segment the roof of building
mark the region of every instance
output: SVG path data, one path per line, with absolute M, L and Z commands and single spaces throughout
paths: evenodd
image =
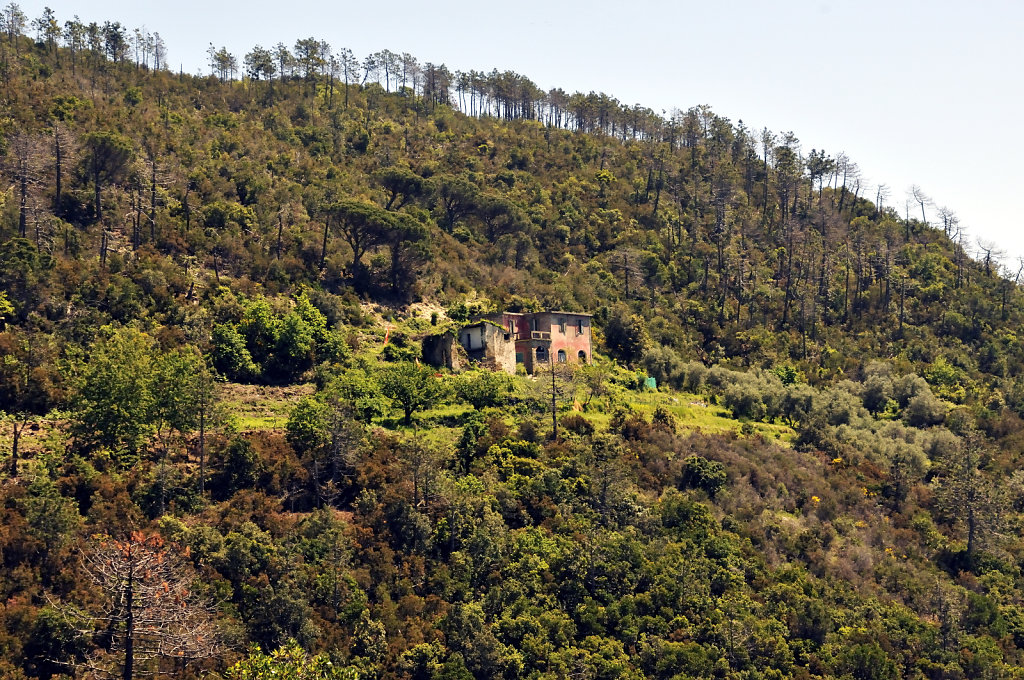
M 507 330 L 486 316 L 494 316 L 492 315 L 488 315 L 466 323 L 461 326 L 462 330 L 479 326 L 490 326 L 502 331 Z
M 593 315 L 588 313 L 556 310 L 546 310 L 542 312 L 537 312 L 537 314 L 549 314 L 572 315 L 577 316 L 592 317 Z
M 531 316 L 539 314 L 555 314 L 581 316 L 590 318 L 594 315 L 588 313 L 557 310 L 545 310 L 537 312 L 497 312 L 481 315 L 481 318 L 497 317 L 504 316 Z

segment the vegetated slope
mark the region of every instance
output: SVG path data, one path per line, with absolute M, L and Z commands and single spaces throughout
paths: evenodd
M 127 626 L 123 583 L 109 576 L 130 555 L 167 565 L 145 602 L 152 629 L 134 629 L 139 671 L 221 672 L 254 641 L 271 650 L 291 639 L 369 677 L 967 677 L 1019 675 L 1024 634 L 1019 563 L 1021 354 L 1017 333 L 1024 298 L 990 255 L 968 258 L 954 216 L 944 210 L 942 230 L 869 202 L 850 159 L 801 150 L 795 136 L 750 131 L 700 106 L 667 120 L 599 95 L 544 94 L 516 74 L 453 74 L 426 64 L 409 87 L 346 84 L 325 65 L 269 81 L 196 78 L 131 64 L 109 23 L 93 47 L 31 41 L 12 28 L 2 39 L 5 203 L 0 241 L 2 403 L 14 441 L 40 415 L 68 425 L 21 458 L 8 457 L 3 510 L 3 673 L 41 678 L 90 664 L 122 670 Z M 548 397 L 528 378 L 442 377 L 417 366 L 417 338 L 448 323 L 406 314 L 402 305 L 416 299 L 435 303 L 456 320 L 487 309 L 560 308 L 594 312 L 606 361 L 559 380 L 560 437 L 549 437 Z M 230 425 L 214 373 L 240 383 L 285 385 L 313 379 L 318 391 L 297 402 L 285 428 L 239 435 Z M 676 390 L 723 404 L 743 424 L 733 435 L 680 431 Z M 670 390 L 647 409 L 634 403 L 635 375 L 644 370 Z M 765 438 L 757 422 L 796 430 L 793 448 Z M 369 300 L 382 305 L 393 334 L 366 311 Z M 411 408 L 419 428 L 401 427 L 402 407 Z M 179 609 L 164 609 L 163 586 Z

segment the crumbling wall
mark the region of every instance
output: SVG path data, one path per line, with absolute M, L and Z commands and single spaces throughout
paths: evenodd
M 483 324 L 485 343 L 484 353 L 481 359 L 481 365 L 492 370 L 499 370 L 514 375 L 516 367 L 515 348 L 515 337 L 506 330 L 492 324 Z
M 422 343 L 422 355 L 424 363 L 434 366 L 447 368 L 457 372 L 463 370 L 468 362 L 465 351 L 457 341 L 455 335 L 451 333 L 444 333 L 424 337 Z

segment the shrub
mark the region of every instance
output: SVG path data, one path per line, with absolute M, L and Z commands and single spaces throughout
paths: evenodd
M 380 384 L 374 375 L 362 369 L 355 368 L 346 371 L 330 383 L 326 391 L 327 398 L 335 400 L 344 405 L 359 420 L 368 424 L 376 417 L 383 415 L 387 410 L 388 405 L 386 397 L 382 395 Z
M 420 357 L 422 352 L 410 347 L 400 347 L 396 344 L 389 343 L 383 347 L 379 355 L 381 360 L 389 362 L 408 362 L 413 361 Z
M 563 416 L 560 422 L 563 429 L 579 436 L 588 436 L 593 434 L 595 430 L 594 426 L 590 421 L 580 414 L 576 413 L 572 413 Z
M 724 394 L 724 404 L 732 411 L 735 418 L 744 418 L 761 421 L 766 417 L 766 408 L 756 387 L 748 383 L 742 384 L 736 383 L 727 387 Z
M 701 456 L 691 455 L 684 460 L 681 478 L 681 487 L 703 490 L 710 498 L 714 498 L 727 483 L 727 475 L 724 465 L 719 462 L 709 460 Z
M 943 428 L 935 428 L 927 433 L 923 438 L 925 439 L 924 450 L 928 456 L 933 461 L 941 461 L 955 454 L 960 449 L 961 443 L 959 438 L 947 429 Z
M 892 379 L 885 375 L 874 374 L 870 376 L 864 381 L 862 393 L 862 402 L 865 408 L 872 414 L 877 414 L 885 410 L 889 401 L 893 398 L 894 393 Z
M 643 359 L 647 351 L 649 341 L 645 321 L 636 314 L 631 314 L 623 308 L 613 312 L 604 328 L 605 344 L 610 354 L 625 363 L 632 364 Z
M 224 464 L 221 477 L 224 490 L 230 495 L 241 489 L 254 487 L 259 478 L 262 466 L 260 458 L 257 452 L 249 441 L 240 437 L 236 437 L 230 443 L 225 454 Z
M 214 368 L 230 380 L 245 382 L 255 378 L 260 372 L 260 368 L 254 361 L 246 346 L 245 338 L 240 334 L 234 326 L 227 324 L 219 324 L 213 327 L 212 338 L 212 357 Z
M 861 399 L 845 389 L 838 387 L 826 390 L 820 407 L 828 423 L 833 426 L 854 424 L 865 416 Z
M 617 408 L 613 415 L 609 426 L 611 431 L 619 433 L 625 440 L 644 441 L 649 437 L 651 426 L 641 413 L 634 412 L 630 409 Z
M 674 434 L 676 431 L 676 423 L 675 418 L 664 406 L 658 405 L 652 415 L 652 425 L 656 428 L 661 429 Z
M 876 642 L 857 644 L 847 648 L 839 655 L 836 671 L 836 675 L 845 674 L 849 677 L 857 678 L 863 680 L 890 680 L 898 677 L 898 669 L 896 665 Z
M 941 424 L 945 419 L 947 409 L 944 403 L 928 390 L 913 397 L 910 401 L 905 411 L 905 416 L 908 424 L 914 427 L 927 427 Z
M 470 404 L 476 409 L 500 406 L 508 402 L 513 387 L 511 377 L 505 374 L 487 370 L 480 370 L 466 373 L 459 377 L 456 383 L 455 391 L 458 399 Z
M 670 385 L 677 389 L 682 389 L 685 365 L 676 351 L 672 347 L 656 345 L 649 349 L 644 359 L 644 367 L 649 375 L 656 378 L 660 385 Z
M 293 408 L 286 425 L 286 437 L 288 442 L 297 452 L 301 453 L 319 448 L 325 445 L 329 437 L 326 426 L 327 408 L 323 402 L 313 397 L 305 397 Z
M 912 398 L 924 392 L 931 392 L 928 384 L 924 379 L 915 374 L 907 374 L 898 378 L 893 381 L 893 397 L 901 408 L 906 408 L 909 404 Z
M 708 372 L 707 366 L 699 362 L 689 362 L 683 366 L 682 384 L 682 388 L 690 392 L 698 392 L 703 388 Z
M 448 387 L 434 375 L 434 370 L 429 367 L 406 362 L 386 366 L 381 370 L 379 378 L 382 392 L 399 408 L 403 411 L 405 425 L 411 425 L 413 412 L 430 408 L 442 401 L 448 395 Z
M 290 379 L 296 378 L 312 366 L 314 346 L 314 339 L 313 328 L 298 313 L 291 313 L 284 318 L 281 324 L 276 348 L 274 353 L 277 367 L 284 375 Z
M 809 419 L 814 412 L 818 401 L 818 392 L 809 386 L 802 384 L 796 384 L 788 388 L 783 395 L 780 407 L 780 415 L 792 425 L 804 422 Z

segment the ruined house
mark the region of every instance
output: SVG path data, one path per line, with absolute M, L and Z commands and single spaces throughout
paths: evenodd
M 487 315 L 462 329 L 459 334 L 459 341 L 471 358 L 492 369 L 515 373 L 516 364 L 522 364 L 527 372 L 531 374 L 548 365 L 550 361 L 567 364 L 592 362 L 591 314 L 557 311 L 546 311 L 533 313 L 514 313 L 506 312 Z
M 422 343 L 422 354 L 423 360 L 426 364 L 439 367 L 445 367 L 454 371 L 459 371 L 466 367 L 468 359 L 464 350 L 453 333 L 442 333 L 424 337 Z
M 459 342 L 466 352 L 470 360 L 477 361 L 483 366 L 492 370 L 500 370 L 511 374 L 515 374 L 516 360 L 516 341 L 512 332 L 494 322 L 487 319 L 483 319 L 462 328 L 458 334 Z
M 457 371 L 463 369 L 467 361 L 476 362 L 489 369 L 514 374 L 518 364 L 522 364 L 527 373 L 532 374 L 547 367 L 550 361 L 565 364 L 589 364 L 592 360 L 591 314 L 557 311 L 531 313 L 517 313 L 505 312 L 485 315 L 462 327 L 455 336 L 449 333 L 428 336 L 423 339 L 423 358 L 426 363 Z

